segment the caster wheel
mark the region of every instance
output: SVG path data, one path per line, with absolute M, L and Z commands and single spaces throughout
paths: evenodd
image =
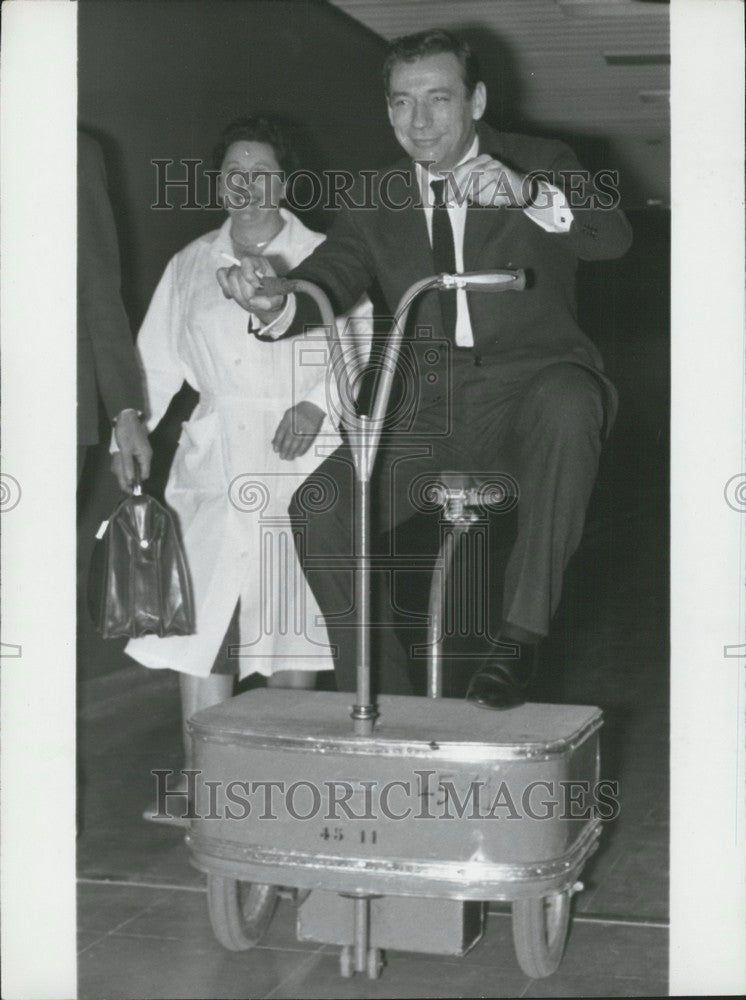
M 352 948 L 348 946 L 344 946 L 340 953 L 340 973 L 343 978 L 350 978 L 354 975 L 353 956 Z
M 261 940 L 271 921 L 277 901 L 277 887 L 272 885 L 256 884 L 210 874 L 207 887 L 209 917 L 216 938 L 222 946 L 231 951 L 247 950 Z
M 369 979 L 374 980 L 380 977 L 384 965 L 383 954 L 380 948 L 370 948 L 368 952 L 367 961 L 367 974 Z
M 571 889 L 545 897 L 537 897 L 517 900 L 512 903 L 512 922 L 514 945 L 519 965 L 526 975 L 534 979 L 544 978 L 554 973 L 560 965 L 566 944 L 569 925 Z

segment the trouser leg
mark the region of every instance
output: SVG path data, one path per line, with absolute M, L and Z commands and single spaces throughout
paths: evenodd
M 357 637 L 356 633 L 358 596 L 355 592 L 354 524 L 359 512 L 350 448 L 343 445 L 312 474 L 296 492 L 289 509 L 298 554 L 310 587 L 324 616 L 333 653 L 338 690 L 353 691 L 356 687 Z M 392 591 L 392 582 L 402 559 L 397 551 L 394 536 L 396 528 L 418 512 L 417 503 L 413 501 L 410 488 L 418 476 L 437 465 L 431 444 L 411 435 L 391 447 L 383 446 L 379 452 L 371 492 L 371 551 L 377 564 L 371 575 L 373 595 L 370 627 L 375 691 L 403 695 L 412 691 L 407 654 L 395 634 L 394 627 L 397 616 Z
M 356 592 L 355 525 L 359 512 L 352 458 L 348 447 L 343 445 L 309 476 L 293 497 L 289 510 L 298 555 L 309 585 L 324 616 L 332 650 L 337 688 L 341 691 L 354 691 L 356 687 L 357 635 L 359 596 Z M 374 691 L 407 694 L 411 689 L 401 650 L 396 648 L 385 624 L 371 621 L 363 623 L 371 632 L 374 660 Z M 379 552 L 379 521 L 376 517 L 376 530 L 371 530 L 371 550 Z M 371 573 L 371 583 L 378 584 L 378 573 Z
M 506 568 L 503 610 L 505 633 L 518 640 L 545 636 L 560 599 L 564 571 L 582 536 L 586 511 L 598 469 L 604 412 L 603 396 L 599 383 L 590 372 L 570 364 L 558 364 L 542 370 L 525 386 L 512 409 L 508 431 L 509 448 L 514 456 L 516 477 L 520 491 L 517 537 Z
M 354 512 L 354 478 L 349 450 L 344 445 L 319 466 L 303 483 L 291 500 L 289 511 L 297 553 L 309 586 L 325 619 L 334 664 L 336 684 L 339 690 L 354 690 L 355 657 L 354 610 L 354 541 L 352 532 Z

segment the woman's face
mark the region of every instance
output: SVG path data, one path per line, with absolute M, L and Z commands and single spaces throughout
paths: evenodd
M 270 144 L 257 141 L 242 140 L 231 144 L 226 151 L 221 167 L 219 191 L 226 209 L 231 215 L 248 213 L 253 214 L 266 211 L 278 211 L 284 188 L 282 173 L 274 148 Z

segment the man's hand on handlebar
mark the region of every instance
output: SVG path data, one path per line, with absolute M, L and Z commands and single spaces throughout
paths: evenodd
M 265 277 L 275 277 L 276 273 L 266 257 L 248 255 L 241 258 L 241 265 L 218 269 L 216 276 L 225 297 L 233 299 L 245 310 L 258 316 L 261 322 L 266 324 L 272 321 L 284 307 L 286 300 L 282 295 L 262 295 L 262 283 Z

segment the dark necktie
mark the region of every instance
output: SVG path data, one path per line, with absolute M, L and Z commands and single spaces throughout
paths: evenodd
M 456 269 L 455 247 L 452 227 L 445 201 L 445 180 L 432 180 L 430 184 L 434 197 L 434 205 L 432 217 L 432 249 L 435 273 L 454 273 Z M 455 291 L 440 290 L 439 295 L 444 331 L 448 339 L 455 340 L 457 308 Z

